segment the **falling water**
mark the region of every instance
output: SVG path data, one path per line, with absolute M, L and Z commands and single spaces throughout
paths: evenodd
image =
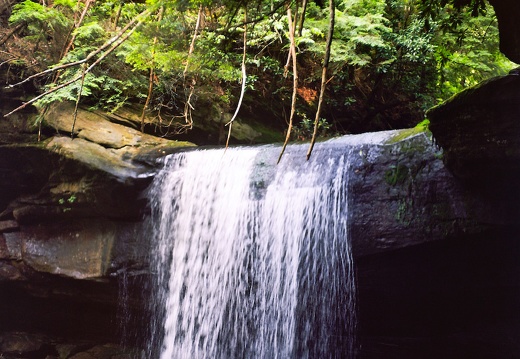
M 273 147 L 241 148 L 222 150 L 201 150 L 175 154 L 166 159 L 164 170 L 157 176 L 151 190 L 155 243 L 153 254 L 157 277 L 155 298 L 152 303 L 155 313 L 147 357 L 164 359 L 181 358 L 353 358 L 355 342 L 355 290 L 353 268 L 348 235 L 348 188 L 349 160 L 348 149 L 338 154 L 326 146 L 308 161 L 304 161 L 304 150 L 296 146 L 289 150 L 280 164 L 275 166 L 278 149 Z

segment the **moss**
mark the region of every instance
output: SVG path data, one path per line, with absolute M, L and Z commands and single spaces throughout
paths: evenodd
M 397 221 L 407 226 L 411 225 L 411 219 L 407 218 L 408 213 L 411 209 L 411 203 L 409 203 L 407 199 L 403 199 L 399 201 L 399 203 L 398 208 L 395 216 Z
M 282 142 L 284 138 L 282 131 L 270 128 L 264 125 L 256 122 L 250 124 L 254 130 L 262 134 L 254 139 L 255 143 L 271 143 Z
M 403 129 L 398 131 L 397 130 L 395 135 L 394 135 L 384 143 L 388 145 L 390 144 L 394 144 L 419 134 L 424 133 L 430 139 L 432 135 L 428 127 L 430 122 L 426 119 L 415 126 L 415 127 L 407 129 Z
M 400 184 L 404 182 L 408 176 L 410 172 L 408 167 L 404 165 L 400 164 L 397 165 L 391 165 L 389 171 L 388 169 L 385 173 L 385 180 L 389 185 L 394 186 L 398 184 Z
M 187 141 L 183 141 L 169 140 L 164 147 L 171 148 L 193 147 L 196 146 L 194 143 Z

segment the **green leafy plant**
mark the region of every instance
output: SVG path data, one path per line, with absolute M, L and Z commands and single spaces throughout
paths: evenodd
M 63 206 L 64 205 L 71 205 L 77 202 L 78 199 L 76 195 L 75 194 L 71 194 L 69 197 L 65 198 L 60 198 L 58 201 L 59 204 Z M 67 207 L 63 207 L 62 210 L 63 213 L 69 212 L 73 209 L 71 207 L 65 206 Z
M 283 121 L 284 113 L 290 104 L 293 85 L 290 76 L 284 77 L 289 45 L 287 7 L 296 5 L 280 0 L 247 2 L 235 0 L 203 1 L 189 0 L 133 2 L 108 1 L 87 3 L 70 0 L 58 0 L 42 3 L 26 0 L 13 6 L 10 25 L 21 26 L 19 37 L 33 48 L 34 58 L 20 56 L 9 61 L 28 67 L 37 59 L 39 68 L 51 70 L 74 63 L 79 65 L 44 73 L 37 84 L 44 91 L 72 82 L 40 99 L 37 104 L 43 107 L 59 101 L 78 101 L 89 106 L 115 111 L 128 102 L 146 105 L 159 127 L 178 118 L 188 118 L 187 109 L 196 111 L 198 104 L 211 103 L 221 111 L 232 111 L 241 94 L 243 48 L 247 49 L 245 57 L 247 72 L 245 107 L 252 116 L 269 106 L 271 115 Z M 320 136 L 330 136 L 339 128 L 343 133 L 413 126 L 424 117 L 425 110 L 465 88 L 492 76 L 503 74 L 514 66 L 498 52 L 498 29 L 492 8 L 480 1 L 384 0 L 337 0 L 334 33 L 326 82 L 325 105 L 318 124 Z M 329 23 L 329 11 L 311 0 L 305 9 L 305 18 L 294 40 L 297 50 L 299 87 L 319 89 Z M 296 138 L 308 138 L 311 121 L 307 118 L 317 103 L 299 98 L 296 104 L 297 114 Z M 126 38 L 112 53 L 105 45 L 118 36 Z M 95 66 L 83 77 L 84 68 L 98 61 Z M 82 14 L 86 15 L 83 20 L 74 22 Z M 92 52 L 97 55 L 83 62 Z M 300 16 L 302 2 L 298 1 Z

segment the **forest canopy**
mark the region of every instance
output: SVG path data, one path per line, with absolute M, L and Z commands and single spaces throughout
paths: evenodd
M 284 131 L 294 118 L 293 139 L 309 139 L 316 121 L 319 136 L 410 127 L 423 120 L 425 110 L 459 92 L 488 78 L 506 73 L 515 66 L 499 52 L 497 22 L 492 7 L 482 0 L 338 0 L 334 1 L 236 0 L 183 0 L 115 1 L 71 0 L 35 1 L 26 0 L 15 4 L 4 15 L 0 40 L 2 67 L 8 72 L 8 85 L 31 86 L 35 91 L 34 104 L 43 109 L 56 101 L 71 101 L 79 105 L 114 111 L 126 106 L 139 107 L 142 130 L 174 138 L 198 126 L 198 122 L 211 118 L 223 127 L 236 117 L 240 121 L 250 121 Z M 316 117 L 321 88 L 324 88 L 323 107 Z M 332 35 L 327 58 L 327 35 Z

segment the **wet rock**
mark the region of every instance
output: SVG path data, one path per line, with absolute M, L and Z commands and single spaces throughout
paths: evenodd
M 13 264 L 8 262 L 0 261 L 0 281 L 20 281 L 27 280 L 27 279 L 22 273 L 17 266 L 13 265 Z
M 12 233 L 5 233 L 0 236 L 0 253 L 2 254 L 1 259 L 5 259 L 22 260 L 22 243 L 17 235 Z
M 0 259 L 14 259 L 22 262 L 26 266 L 37 272 L 48 273 L 79 279 L 91 279 L 102 278 L 117 270 L 122 266 L 129 266 L 131 262 L 145 264 L 146 243 L 137 240 L 139 237 L 136 223 L 115 222 L 98 219 L 78 219 L 71 222 L 54 222 L 43 225 L 23 225 L 18 232 L 4 233 L 0 239 Z M 0 277 L 11 277 L 15 279 L 23 278 L 11 265 L 0 266 Z
M 4 221 L 15 219 L 20 224 L 44 220 L 54 220 L 83 217 L 103 217 L 125 219 L 135 219 L 142 216 L 143 202 L 139 200 L 140 192 L 144 189 L 159 166 L 158 159 L 181 148 L 194 145 L 187 142 L 169 140 L 141 133 L 131 128 L 110 122 L 101 112 L 93 112 L 79 109 L 75 126 L 75 139 L 70 139 L 73 117 L 73 108 L 71 104 L 63 103 L 52 108 L 46 115 L 46 125 L 53 128 L 53 136 L 39 142 L 10 142 L 0 132 L 0 220 L 5 220 L 0 224 L 11 226 L 16 224 Z
M 94 341 L 80 340 L 81 341 L 72 340 L 35 333 L 14 331 L 0 333 L 0 357 L 7 359 L 21 358 L 24 359 L 101 359 L 129 359 L 136 358 L 136 352 L 131 349 L 125 348 L 117 344 L 113 343 L 98 344 Z
M 105 344 L 96 346 L 84 352 L 79 353 L 74 355 L 69 358 L 71 359 L 131 359 L 130 353 L 124 351 L 120 346 L 112 344 Z
M 0 335 L 0 353 L 19 356 L 26 356 L 42 355 L 45 350 L 45 347 L 44 343 L 49 340 L 45 336 L 41 335 L 26 333 L 8 333 Z
M 80 279 L 103 277 L 108 266 L 108 253 L 114 241 L 114 231 L 108 224 L 98 222 L 94 226 L 93 222 L 90 225 L 80 222 L 68 227 L 66 231 L 58 230 L 57 226 L 51 224 L 44 227 L 33 227 L 25 228 L 23 232 L 13 233 L 9 236 L 16 237 L 18 241 L 23 243 L 23 249 L 22 256 L 25 263 L 37 271 L 67 276 Z
M 444 166 L 440 149 L 435 146 L 423 130 L 412 129 L 389 132 L 387 142 L 361 145 L 351 156 L 352 172 L 349 177 L 351 214 L 351 233 L 354 255 L 366 255 L 442 239 L 464 233 L 478 232 L 483 225 L 479 218 L 489 212 L 491 207 L 476 199 L 471 198 L 458 179 Z M 4 233 L 4 258 L 20 260 L 31 270 L 79 279 L 99 279 L 122 273 L 146 274 L 148 270 L 148 251 L 147 230 L 145 222 L 147 202 L 136 189 L 127 196 L 120 195 L 115 198 L 128 200 L 110 208 L 100 210 L 99 206 L 103 205 L 103 195 L 113 195 L 117 192 L 107 193 L 112 187 L 103 188 L 96 186 L 96 196 L 92 195 L 88 182 L 57 182 L 37 196 L 26 198 L 13 205 L 12 214 L 21 224 L 19 231 Z M 108 215 L 118 218 L 128 218 L 127 208 L 141 208 L 141 216 L 134 215 L 135 222 L 108 219 Z M 343 153 L 345 149 L 340 141 L 334 151 Z
M 0 258 L 3 259 L 9 258 L 9 252 L 8 250 L 6 241 L 4 236 L 0 233 Z
M 8 220 L 6 221 L 0 221 L 0 233 L 5 232 L 14 231 L 19 229 L 19 227 L 18 222 L 12 220 Z
M 354 255 L 358 256 L 393 250 L 456 236 L 461 234 L 480 231 L 483 227 L 476 219 L 476 211 L 483 208 L 484 204 L 469 199 L 465 190 L 460 183 L 446 168 L 441 159 L 442 151 L 432 143 L 426 132 L 405 130 L 394 131 L 393 135 L 386 143 L 360 146 L 352 156 L 352 172 L 349 177 L 350 195 L 349 203 L 351 216 L 350 220 L 352 248 Z
M 91 343 L 90 345 L 86 343 L 81 344 L 71 343 L 64 343 L 60 344 L 56 344 L 56 350 L 60 359 L 63 358 L 69 358 L 76 354 L 85 350 L 87 350 L 91 347 Z

